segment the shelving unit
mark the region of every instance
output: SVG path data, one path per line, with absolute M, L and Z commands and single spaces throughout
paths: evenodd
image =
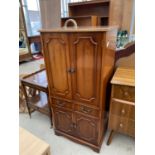
M 93 0 L 91 1 L 78 2 L 70 3 L 68 4 L 69 16 L 70 17 L 61 18 L 61 25 L 63 26 L 66 20 L 70 19 L 74 19 L 77 23 L 78 26 L 102 26 L 115 25 L 119 25 L 117 26 L 121 27 L 121 18 L 120 14 L 122 13 L 122 8 L 123 4 L 122 0 Z
M 80 16 L 89 15 L 104 16 L 108 16 L 109 14 L 109 12 L 110 0 L 97 0 L 93 1 L 80 2 L 74 3 L 69 3 L 68 8 L 69 6 L 69 16 Z
M 78 26 L 90 26 L 90 25 L 94 26 L 98 25 L 98 21 L 99 23 L 98 18 L 97 16 L 73 16 L 71 17 L 67 17 L 61 18 L 61 25 L 63 26 L 66 20 L 70 19 L 74 19 L 77 23 Z M 68 26 L 72 26 L 72 25 L 70 22 Z

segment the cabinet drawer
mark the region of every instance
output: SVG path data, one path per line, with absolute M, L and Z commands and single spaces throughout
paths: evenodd
M 65 101 L 57 99 L 52 99 L 52 105 L 55 107 L 64 108 L 72 110 L 72 103 L 70 102 Z
M 135 137 L 135 121 L 129 119 L 128 122 L 128 126 L 127 131 L 128 135 L 133 136 L 131 137 Z
M 129 114 L 129 118 L 133 120 L 135 120 L 135 106 L 134 105 L 130 105 Z
M 111 129 L 122 133 L 126 133 L 127 131 L 128 123 L 128 119 L 127 118 L 119 117 L 115 115 L 110 115 L 109 124 L 108 126 L 110 130 Z
M 115 115 L 123 117 L 128 117 L 129 113 L 129 105 L 122 102 L 117 101 L 112 99 L 111 103 L 111 107 L 110 112 L 112 115 Z
M 113 97 L 116 98 L 125 100 L 135 102 L 135 88 L 130 86 L 118 85 L 113 85 Z
M 99 117 L 99 111 L 95 109 L 93 109 L 89 107 L 83 105 L 75 104 L 74 103 L 74 108 L 75 112 L 79 112 L 85 114 L 96 117 Z

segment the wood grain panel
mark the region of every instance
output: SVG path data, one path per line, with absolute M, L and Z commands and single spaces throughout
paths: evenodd
M 52 104 L 52 106 L 61 108 L 66 109 L 72 110 L 73 104 L 70 102 L 68 102 L 63 100 L 55 99 L 51 98 L 52 102 L 51 106 Z
M 98 79 L 101 70 L 98 68 L 98 64 L 99 66 L 101 62 L 101 55 L 100 44 L 101 36 L 98 37 L 98 38 L 93 35 L 88 35 L 83 36 L 81 33 L 81 35 L 74 37 L 72 41 L 71 41 L 73 49 L 73 65 L 75 69 L 75 73 L 73 75 L 73 95 L 74 99 L 85 102 L 91 104 L 97 104 L 98 96 L 97 92 L 99 92 L 99 83 Z
M 109 120 L 109 127 L 112 131 L 113 130 L 123 133 L 127 133 L 127 131 L 128 119 L 123 117 L 119 117 L 116 115 L 110 115 Z
M 133 120 L 135 120 L 135 106 L 130 105 L 129 112 L 129 118 Z
M 128 121 L 128 127 L 127 132 L 129 136 L 135 137 L 135 121 L 130 119 Z
M 111 0 L 110 3 L 110 14 L 109 25 L 115 25 L 119 26 L 120 29 L 122 25 L 122 20 L 123 16 L 122 12 L 123 6 L 123 1 L 125 0 Z
M 55 117 L 54 121 L 55 123 L 55 127 L 56 129 L 64 132 L 70 134 L 72 134 L 73 130 L 72 132 L 72 113 L 69 111 L 56 108 L 53 108 L 54 115 Z
M 73 6 L 69 6 L 69 16 L 76 16 L 91 15 L 101 16 L 103 15 L 108 16 L 109 8 L 109 2 L 105 3 L 95 4 L 79 5 Z
M 46 41 L 44 42 L 45 46 L 45 51 L 47 52 L 44 52 L 45 57 L 48 57 L 48 60 L 51 60 L 47 62 L 46 65 L 47 70 L 50 70 L 50 72 L 48 72 L 48 76 L 50 91 L 50 96 L 54 96 L 53 95 L 64 97 L 71 98 L 71 80 L 70 75 L 67 71 L 70 67 L 70 61 L 69 54 L 68 41 L 66 36 L 65 35 L 55 36 L 51 36 L 47 35 L 46 37 L 45 35 Z
M 87 141 L 91 142 L 95 144 L 97 143 L 98 135 L 98 131 L 97 133 L 98 127 L 98 121 L 94 119 L 88 117 L 84 117 L 86 116 L 76 114 L 75 118 L 76 120 L 76 135 L 82 139 L 86 140 Z
M 133 0 L 127 0 L 123 1 L 123 6 L 122 15 L 123 13 L 122 22 L 122 29 L 125 30 L 127 30 L 130 34 L 130 29 L 132 17 L 133 5 L 134 1 L 133 3 Z
M 99 117 L 100 111 L 86 106 L 77 104 L 74 104 L 74 111 L 80 113 L 91 116 L 95 117 Z
M 113 89 L 114 89 L 113 93 L 113 97 L 116 98 L 125 100 L 133 102 L 135 101 L 135 88 L 131 86 L 125 86 L 117 85 L 113 85 Z
M 129 105 L 127 104 L 121 103 L 114 100 L 112 100 L 111 103 L 111 111 L 110 109 L 111 114 L 116 115 L 123 117 L 128 117 L 129 115 Z

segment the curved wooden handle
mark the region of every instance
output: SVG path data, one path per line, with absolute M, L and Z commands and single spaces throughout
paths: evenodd
M 69 19 L 65 21 L 64 27 L 67 28 L 68 23 L 71 23 L 69 22 L 73 23 L 74 26 L 73 27 L 77 28 L 77 24 L 75 20 L 73 19 Z

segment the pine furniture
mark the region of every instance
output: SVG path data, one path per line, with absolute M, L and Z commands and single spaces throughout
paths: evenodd
M 19 154 L 22 155 L 51 155 L 50 151 L 50 147 L 49 144 L 48 144 L 44 141 L 40 139 L 23 128 L 19 127 Z
M 107 142 L 108 146 L 111 143 L 114 132 L 118 132 L 121 133 L 126 134 L 133 137 L 135 136 L 135 78 L 134 69 L 128 68 L 117 68 L 117 69 L 111 81 L 112 87 L 111 97 L 110 110 L 109 119 L 108 128 L 110 131 L 110 135 Z
M 99 152 L 104 138 L 107 126 L 107 116 L 105 100 L 106 100 L 106 87 L 109 79 L 113 71 L 114 63 L 114 48 L 112 43 L 116 42 L 117 28 L 115 27 L 99 27 L 95 28 L 91 27 L 85 27 L 81 28 L 69 28 L 47 29 L 40 30 L 44 57 L 48 82 L 49 96 L 53 119 L 55 134 L 64 136 L 76 142 L 86 145 L 90 147 L 95 151 Z

